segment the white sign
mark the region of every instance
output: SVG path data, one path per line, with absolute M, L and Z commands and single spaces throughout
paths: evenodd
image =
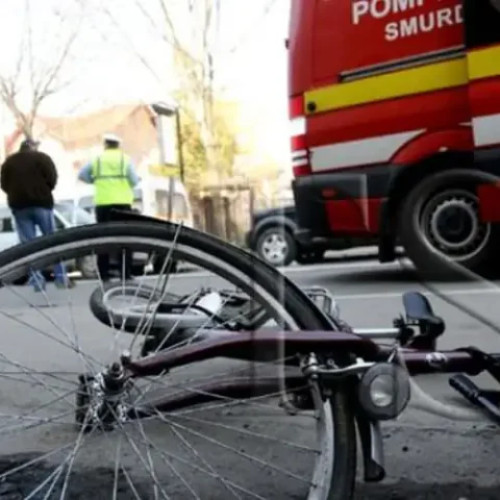
M 361 25 L 365 19 L 380 20 L 402 13 L 408 12 L 409 16 L 384 24 L 384 37 L 386 41 L 394 41 L 452 26 L 463 24 L 463 6 L 461 2 L 457 2 L 458 5 L 431 10 L 425 10 L 426 3 L 430 0 L 353 0 L 352 5 L 352 23 L 356 26 Z

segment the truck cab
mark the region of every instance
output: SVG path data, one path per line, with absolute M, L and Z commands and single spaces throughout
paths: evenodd
M 500 166 L 500 0 L 292 0 L 289 36 L 289 84 L 293 186 L 298 222 L 297 239 L 327 241 L 346 236 L 362 239 L 377 239 L 380 262 L 394 261 L 396 244 L 401 243 L 416 267 L 425 272 L 439 273 L 457 265 L 480 274 L 488 271 L 498 242 L 499 202 L 497 183 Z

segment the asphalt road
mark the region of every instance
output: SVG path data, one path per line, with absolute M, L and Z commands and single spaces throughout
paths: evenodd
M 420 377 L 417 382 L 424 393 L 444 404 L 450 418 L 423 412 L 418 400 L 410 405 L 399 421 L 384 424 L 387 476 L 382 484 L 368 485 L 358 482 L 357 498 L 392 499 L 473 499 L 500 498 L 500 447 L 495 430 L 477 414 L 461 404 L 451 391 L 444 376 Z M 500 351 L 500 336 L 484 322 L 500 325 L 500 291 L 497 283 L 477 282 L 422 284 L 409 263 L 381 265 L 373 261 L 362 260 L 348 263 L 328 262 L 322 265 L 290 267 L 283 272 L 302 286 L 323 286 L 337 298 L 344 319 L 359 328 L 391 326 L 393 319 L 402 312 L 401 294 L 411 289 L 428 293 L 437 313 L 447 321 L 447 331 L 440 342 L 440 349 L 451 349 L 466 345 L 474 345 L 492 351 Z M 56 365 L 61 372 L 68 370 L 75 360 L 65 355 L 63 347 L 49 347 L 49 339 L 24 333 L 23 323 L 45 331 L 56 323 L 69 331 L 76 326 L 85 330 L 79 341 L 91 354 L 102 354 L 101 338 L 106 328 L 88 319 L 87 299 L 93 285 L 81 281 L 77 289 L 69 293 L 50 291 L 50 300 L 56 307 L 39 309 L 27 306 L 27 301 L 36 306 L 46 306 L 46 298 L 32 296 L 26 288 L 18 288 L 15 293 L 2 291 L 1 303 L 3 338 L 2 353 L 12 360 L 46 368 L 48 363 Z M 35 402 L 42 406 L 45 400 L 31 391 L 21 394 L 12 386 L 2 385 L 0 408 L 4 417 L 10 408 L 31 408 Z M 111 498 L 98 495 L 100 474 L 94 471 L 77 477 L 77 488 L 84 492 L 69 498 L 89 498 L 90 490 L 94 498 Z M 171 283 L 176 290 L 183 291 L 208 283 L 204 274 L 191 273 L 177 276 Z M 25 450 L 28 440 L 35 438 L 31 433 L 21 436 L 17 433 L 15 437 L 2 442 L 2 454 Z M 62 447 L 73 431 L 65 427 L 43 438 L 41 452 L 57 443 Z M 0 482 L 0 500 L 18 499 L 20 491 L 15 481 Z M 88 456 L 89 465 L 103 457 L 112 443 L 107 441 Z M 40 482 L 37 472 L 22 478 L 25 484 Z M 290 498 L 281 496 L 281 488 L 278 482 L 272 498 Z M 257 425 L 263 433 L 267 422 L 264 417 Z M 260 482 L 269 486 L 269 478 L 261 477 Z M 159 440 L 163 436 L 159 430 L 152 429 Z M 0 459 L 0 471 L 6 467 L 6 462 Z M 241 416 L 231 415 L 238 423 Z M 273 432 L 278 432 L 279 427 L 273 426 Z

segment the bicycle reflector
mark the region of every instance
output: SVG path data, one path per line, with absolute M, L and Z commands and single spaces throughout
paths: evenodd
M 388 420 L 393 419 L 400 415 L 407 405 L 410 399 L 410 384 L 409 377 L 405 369 L 398 365 L 389 363 L 380 363 L 373 366 L 366 371 L 362 377 L 358 387 L 358 397 L 361 406 L 368 416 L 376 420 Z

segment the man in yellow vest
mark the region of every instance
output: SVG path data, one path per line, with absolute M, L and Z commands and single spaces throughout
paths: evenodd
M 89 184 L 93 184 L 95 188 L 95 209 L 97 222 L 106 222 L 112 219 L 117 221 L 117 215 L 113 214 L 113 210 L 131 211 L 134 199 L 133 188 L 138 184 L 139 180 L 131 160 L 121 149 L 121 139 L 113 134 L 105 134 L 104 139 L 104 151 L 96 158 L 81 169 L 78 175 L 79 180 Z M 109 255 L 98 255 L 98 266 L 101 279 L 106 282 L 110 279 L 109 264 Z M 125 274 L 125 279 L 130 279 L 132 263 L 130 253 L 126 251 Z

